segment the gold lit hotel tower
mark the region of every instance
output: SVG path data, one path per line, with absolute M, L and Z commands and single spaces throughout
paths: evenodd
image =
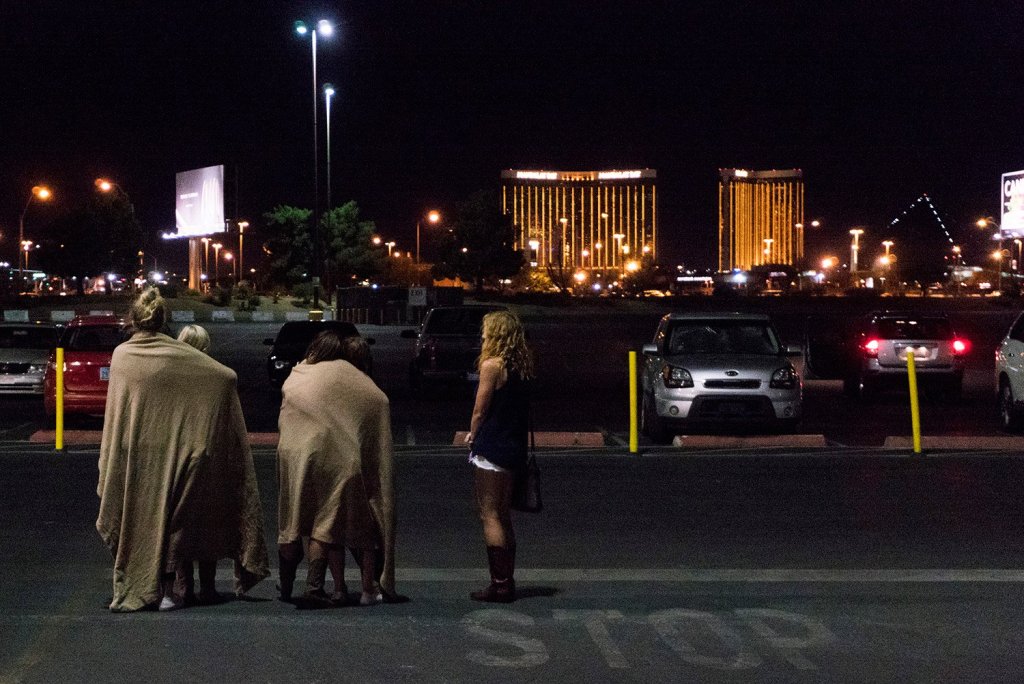
M 801 169 L 758 171 L 751 171 L 736 169 L 720 169 L 719 196 L 719 271 L 728 271 L 736 269 L 746 270 L 761 264 L 779 264 L 798 265 L 804 254 L 803 220 L 804 212 L 804 185 Z
M 504 214 L 511 215 L 516 229 L 516 249 L 523 250 L 530 264 L 537 267 L 560 265 L 568 269 L 611 271 L 626 269 L 632 261 L 653 260 L 657 253 L 656 170 L 643 170 L 567 171 L 508 170 L 502 172 L 502 205 Z

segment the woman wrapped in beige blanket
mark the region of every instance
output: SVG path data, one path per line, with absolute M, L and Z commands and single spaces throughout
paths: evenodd
M 159 604 L 165 610 L 182 606 L 191 598 L 175 589 L 174 577 L 195 561 L 210 568 L 223 557 L 235 561 L 235 593 L 243 593 L 269 574 L 260 500 L 245 425 L 236 389 L 236 373 L 199 351 L 162 333 L 167 319 L 167 306 L 154 288 L 141 294 L 129 313 L 134 335 L 115 349 L 112 359 L 99 463 L 99 513 L 96 526 L 114 559 L 112 611 L 133 611 Z M 211 585 L 202 588 L 203 572 L 200 585 L 206 597 L 216 596 Z
M 310 539 L 306 599 L 324 605 L 349 603 L 342 573 L 346 546 L 360 559 L 362 579 L 361 605 L 404 599 L 395 594 L 394 561 L 395 502 L 389 400 L 366 373 L 369 368 L 369 352 L 362 338 L 340 338 L 336 332 L 328 329 L 314 338 L 303 362 L 296 366 L 283 385 L 279 426 L 280 438 L 278 450 L 280 587 L 282 600 L 290 600 L 298 564 L 303 554 L 302 538 Z M 328 563 L 335 581 L 335 592 L 331 597 L 323 590 Z

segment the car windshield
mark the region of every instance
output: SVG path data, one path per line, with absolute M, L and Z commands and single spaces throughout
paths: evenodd
M 666 347 L 667 354 L 745 354 L 774 355 L 780 352 L 779 342 L 772 328 L 763 322 L 734 320 L 695 320 L 677 322 L 670 330 Z
M 334 330 L 342 337 L 359 336 L 358 330 L 350 323 L 344 322 L 326 322 L 322 323 L 310 322 L 297 322 L 285 324 L 281 329 L 275 343 L 280 346 L 298 347 L 307 348 L 317 334 L 325 330 Z
M 424 328 L 424 333 L 431 335 L 445 334 L 452 335 L 477 335 L 481 334 L 482 318 L 493 310 L 489 309 L 452 309 L 435 309 L 431 312 Z
M 56 338 L 55 330 L 51 328 L 35 327 L 25 327 L 23 328 L 0 328 L 0 349 L 51 349 L 55 346 Z
M 94 352 L 112 352 L 117 345 L 124 340 L 124 333 L 119 326 L 97 325 L 73 327 L 67 329 L 64 336 L 63 345 L 67 351 Z
M 951 339 L 953 335 L 952 328 L 948 320 L 940 318 L 888 318 L 879 320 L 877 324 L 878 336 L 884 339 L 900 340 L 913 339 Z

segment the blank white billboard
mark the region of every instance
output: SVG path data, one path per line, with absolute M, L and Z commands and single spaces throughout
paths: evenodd
M 218 165 L 176 173 L 176 224 L 177 234 L 169 237 L 192 237 L 224 232 L 225 228 L 224 201 L 224 165 Z
M 1002 174 L 1001 191 L 1001 212 L 1000 227 L 1003 238 L 1019 238 L 1024 237 L 1024 170 Z

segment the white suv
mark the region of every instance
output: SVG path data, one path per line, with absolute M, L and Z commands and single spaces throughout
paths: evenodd
M 1024 314 L 1021 314 L 1015 321 L 996 350 L 995 357 L 995 385 L 997 390 L 1000 421 L 1004 429 L 1016 432 L 1024 428 Z

